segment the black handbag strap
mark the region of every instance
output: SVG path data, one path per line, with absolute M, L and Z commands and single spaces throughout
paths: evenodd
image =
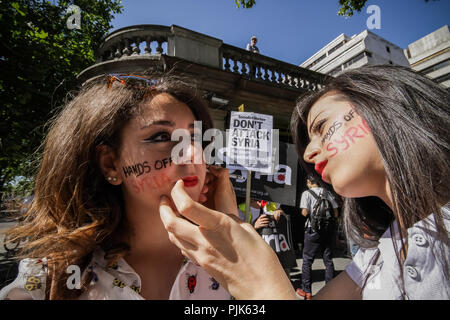
M 312 196 L 313 194 L 313 196 L 317 201 L 319 198 L 319 197 L 315 192 L 310 189 L 308 191 Z

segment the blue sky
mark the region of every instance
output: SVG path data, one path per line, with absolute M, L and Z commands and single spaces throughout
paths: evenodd
M 252 35 L 257 35 L 261 54 L 296 65 L 300 64 L 340 34 L 344 33 L 351 37 L 367 28 L 366 22 L 371 14 L 366 13 L 366 9 L 370 4 L 379 5 L 381 12 L 381 29 L 371 31 L 402 48 L 441 27 L 450 23 L 450 0 L 431 0 L 427 3 L 423 0 L 368 0 L 362 11 L 347 19 L 336 14 L 339 8 L 338 0 L 256 0 L 256 5 L 251 9 L 238 9 L 233 0 L 121 0 L 124 7 L 123 13 L 116 16 L 112 23 L 114 27 L 111 31 L 127 26 L 139 24 L 155 24 L 169 26 L 173 24 L 220 39 L 225 43 L 244 48 Z

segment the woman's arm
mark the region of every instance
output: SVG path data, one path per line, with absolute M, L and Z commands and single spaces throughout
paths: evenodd
M 217 178 L 223 181 L 218 183 L 220 187 L 216 190 L 220 197 L 216 202 L 216 210 L 210 209 L 192 200 L 184 190 L 182 181 L 177 182 L 171 193 L 172 201 L 167 197 L 162 196 L 160 206 L 160 216 L 172 242 L 180 248 L 183 254 L 196 263 L 200 265 L 223 286 L 235 299 L 272 299 L 276 300 L 293 299 L 298 299 L 290 281 L 287 277 L 274 251 L 261 237 L 250 224 L 243 222 L 234 215 L 232 205 L 235 200 L 235 196 L 227 172 Z M 361 299 L 360 289 L 344 271 L 341 274 L 326 285 L 314 298 L 321 299 Z M 223 211 L 230 213 L 225 215 Z
M 223 286 L 233 296 L 237 299 L 297 299 L 295 292 L 281 265 L 274 251 L 261 237 L 250 224 L 241 221 L 235 215 L 230 204 L 235 203 L 235 196 L 226 170 L 219 178 L 223 181 L 219 183 L 220 188 L 216 190 L 220 197 L 216 203 L 219 211 L 210 209 L 192 200 L 185 191 L 181 180 L 177 182 L 171 193 L 173 204 L 168 197 L 162 197 L 160 205 L 160 215 L 171 241 L 181 249 L 182 253 L 194 262 L 200 265 Z M 185 220 L 182 216 L 190 220 Z
M 361 288 L 350 278 L 346 271 L 343 271 L 336 277 L 329 282 L 312 298 L 315 300 L 362 300 Z

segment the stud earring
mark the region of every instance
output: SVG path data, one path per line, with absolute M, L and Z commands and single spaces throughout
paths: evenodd
M 113 182 L 117 182 L 117 178 L 115 177 L 108 177 L 107 180 L 111 182 L 112 181 Z

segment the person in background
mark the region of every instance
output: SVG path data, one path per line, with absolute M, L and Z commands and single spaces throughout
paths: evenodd
M 255 226 L 255 223 L 260 217 L 264 213 L 263 204 L 266 204 L 261 200 L 250 199 L 250 207 L 248 219 L 246 222 L 250 223 L 251 225 Z M 239 216 L 243 222 L 245 220 L 246 206 L 245 202 L 240 204 L 239 203 L 238 210 Z M 258 223 L 258 227 L 260 227 L 259 225 Z
M 334 276 L 335 271 L 332 256 L 335 231 L 337 226 L 336 221 L 338 217 L 338 206 L 330 192 L 323 188 L 319 187 L 317 178 L 311 175 L 307 179 L 307 187 L 310 188 L 302 193 L 300 206 L 302 215 L 307 218 L 305 225 L 302 271 L 302 289 L 298 288 L 295 292 L 309 301 L 312 296 L 311 284 L 312 280 L 312 265 L 314 261 L 314 257 L 321 252 L 323 253 L 323 260 L 325 267 L 325 282 L 328 283 Z M 328 202 L 328 212 L 320 212 L 321 208 L 319 203 L 321 196 L 324 196 Z M 323 213 L 323 230 L 318 230 L 320 222 L 316 219 Z M 318 223 L 313 222 L 318 221 Z
M 292 247 L 292 242 L 289 237 L 288 230 L 290 227 L 287 216 L 281 208 L 279 203 L 270 201 L 258 200 L 251 199 L 251 208 L 248 221 L 253 225 L 255 229 L 272 249 L 276 252 L 277 256 L 285 271 L 286 275 L 290 278 L 290 269 L 296 266 L 295 254 Z M 239 214 L 242 220 L 244 220 L 245 207 L 245 203 L 239 205 Z
M 251 41 L 248 45 L 247 43 L 246 49 L 247 51 L 251 51 L 253 53 L 260 53 L 259 50 L 259 49 L 256 45 L 256 44 L 258 40 L 256 36 L 252 36 L 251 39 Z
M 246 46 L 246 50 L 250 52 L 260 54 L 259 49 L 256 45 L 256 44 L 258 40 L 255 35 L 251 37 L 251 42 Z M 257 76 L 256 71 L 256 67 L 253 63 L 252 65 L 251 63 L 249 72 L 250 78 L 254 78 Z

